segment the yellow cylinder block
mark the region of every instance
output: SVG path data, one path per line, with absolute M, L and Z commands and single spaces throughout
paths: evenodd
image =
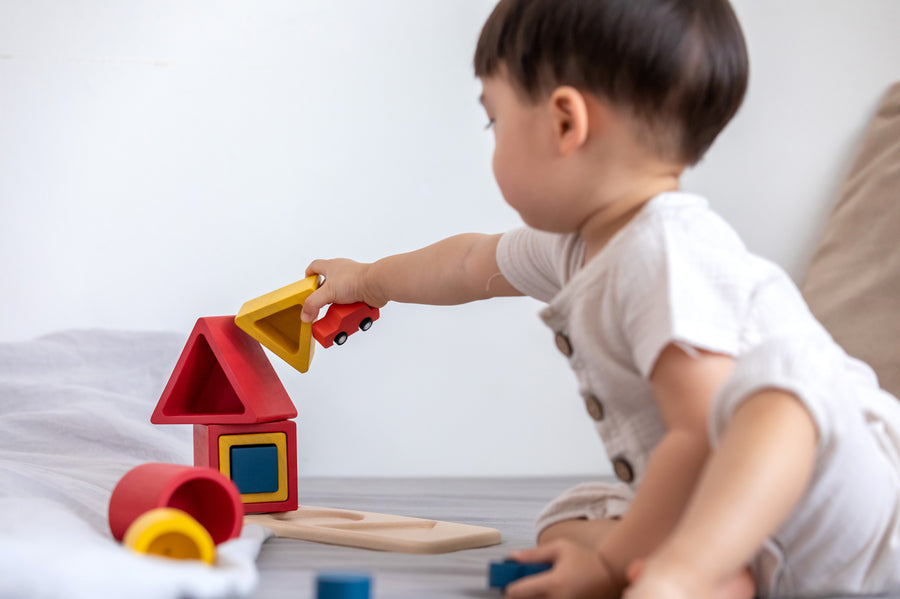
M 148 511 L 137 518 L 126 531 L 123 542 L 128 547 L 137 552 L 176 559 L 199 560 L 213 565 L 216 555 L 215 543 L 209 533 L 199 522 L 184 511 L 172 508 L 157 508 Z

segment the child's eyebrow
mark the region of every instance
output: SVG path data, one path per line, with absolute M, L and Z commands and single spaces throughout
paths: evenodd
M 483 106 L 484 106 L 485 101 L 484 103 L 485 98 L 483 92 L 478 98 L 479 103 Z

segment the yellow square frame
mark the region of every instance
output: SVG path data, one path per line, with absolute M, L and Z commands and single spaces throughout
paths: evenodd
M 251 493 L 241 494 L 242 503 L 282 502 L 287 500 L 289 495 L 287 472 L 288 468 L 287 449 L 287 435 L 282 432 L 272 432 L 270 433 L 254 433 L 221 435 L 218 442 L 219 446 L 219 471 L 231 480 L 231 448 L 235 446 L 254 445 L 275 445 L 277 449 L 278 461 L 278 491 L 265 493 Z

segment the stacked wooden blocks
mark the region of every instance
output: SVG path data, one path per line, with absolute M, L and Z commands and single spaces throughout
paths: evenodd
M 246 513 L 280 512 L 296 510 L 298 506 L 297 459 L 296 409 L 260 345 L 264 346 L 302 373 L 307 372 L 314 353 L 315 339 L 329 335 L 328 346 L 336 335 L 343 339 L 354 330 L 343 331 L 353 318 L 366 320 L 364 324 L 354 323 L 365 331 L 378 316 L 378 311 L 363 304 L 350 306 L 349 316 L 339 319 L 331 318 L 315 325 L 301 322 L 300 315 L 304 301 L 318 286 L 317 277 L 312 276 L 247 302 L 242 307 L 237 316 L 206 317 L 198 319 L 151 418 L 154 424 L 192 424 L 194 428 L 194 465 L 216 469 L 234 482 L 239 489 Z
M 414 553 L 437 553 L 500 543 L 500 532 L 490 528 L 405 517 L 298 505 L 298 490 L 296 417 L 297 411 L 263 350 L 264 346 L 302 373 L 308 371 L 316 341 L 324 347 L 343 344 L 354 332 L 367 330 L 380 315 L 379 310 L 362 302 L 346 305 L 332 304 L 323 318 L 310 325 L 299 318 L 305 301 L 318 287 L 317 277 L 312 276 L 245 303 L 236 316 L 206 317 L 197 320 L 150 420 L 156 424 L 193 424 L 195 466 L 217 470 L 240 499 L 246 521 L 266 526 L 279 536 L 380 550 Z M 188 503 L 201 514 L 222 508 L 203 499 L 202 487 L 192 488 Z
M 298 508 L 297 477 L 297 445 L 296 424 L 290 419 L 297 417 L 297 411 L 260 345 L 237 327 L 232 316 L 199 318 L 151 418 L 155 424 L 192 424 L 194 428 L 194 465 L 216 469 L 238 486 L 246 513 L 290 511 Z

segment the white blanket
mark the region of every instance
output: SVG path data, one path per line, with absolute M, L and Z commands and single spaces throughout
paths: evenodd
M 94 331 L 77 331 L 52 335 L 28 342 L 0 343 L 0 597 L 19 598 L 202 598 L 247 596 L 257 584 L 256 555 L 270 531 L 257 526 L 245 527 L 241 538 L 219 545 L 216 565 L 212 568 L 197 562 L 177 561 L 134 554 L 111 538 L 107 521 L 107 508 L 112 488 L 128 470 L 144 462 L 192 463 L 191 426 L 155 426 L 148 421 L 186 338 L 177 334 Z

